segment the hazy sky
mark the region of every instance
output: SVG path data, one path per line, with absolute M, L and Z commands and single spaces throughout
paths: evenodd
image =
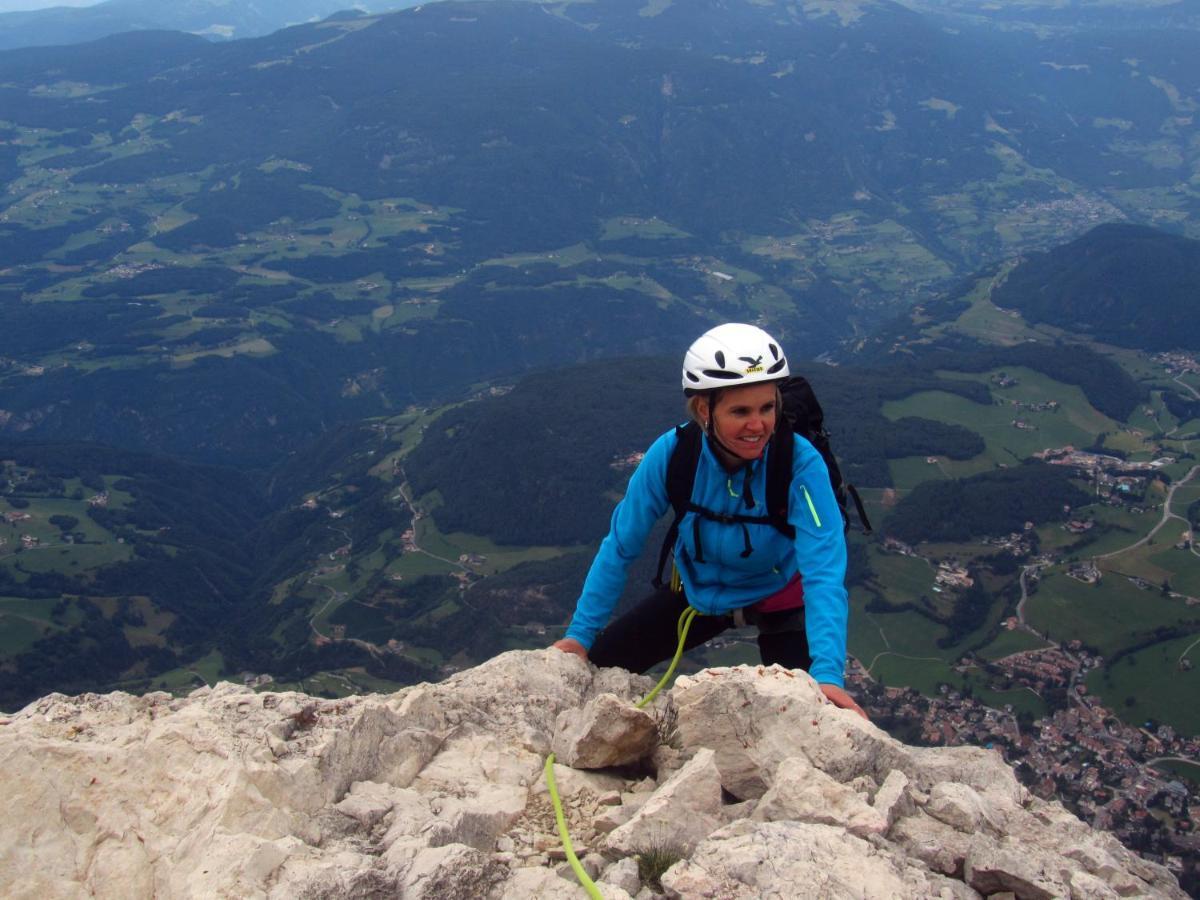
M 94 5 L 102 0 L 0 0 L 0 13 L 9 12 L 42 9 L 57 6 L 68 6 L 77 7 Z

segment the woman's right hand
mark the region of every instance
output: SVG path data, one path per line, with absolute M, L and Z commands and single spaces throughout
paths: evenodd
M 832 684 L 822 683 L 818 686 L 826 698 L 834 705 L 839 708 L 851 710 L 869 722 L 869 716 L 855 701 L 851 695 L 842 688 Z
M 578 656 L 586 662 L 588 659 L 588 651 L 576 640 L 569 638 L 565 638 L 555 642 L 552 647 L 560 650 L 564 652 L 573 654 Z

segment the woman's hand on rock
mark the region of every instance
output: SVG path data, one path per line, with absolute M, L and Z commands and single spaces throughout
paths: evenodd
M 552 647 L 567 653 L 573 654 L 578 656 L 586 662 L 588 659 L 588 651 L 576 640 L 569 638 L 565 638 L 555 642 Z
M 834 705 L 839 708 L 852 710 L 865 719 L 869 721 L 867 714 L 844 689 L 835 685 L 821 683 L 819 687 L 827 699 Z

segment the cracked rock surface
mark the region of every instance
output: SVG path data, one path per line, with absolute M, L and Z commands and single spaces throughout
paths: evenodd
M 1056 805 L 1030 797 L 997 754 L 972 748 L 911 748 L 826 701 L 806 674 L 769 666 L 712 669 L 681 678 L 641 716 L 625 710 L 651 689 L 652 680 L 617 670 L 598 670 L 572 655 L 545 650 L 510 652 L 438 684 L 421 684 L 392 693 L 326 701 L 295 693 L 269 694 L 225 683 L 176 699 L 166 694 L 50 695 L 0 721 L 0 892 L 4 898 L 290 898 L 399 897 L 435 900 L 586 897 L 568 866 L 542 770 L 549 752 L 562 750 L 554 771 L 574 849 L 606 898 L 909 897 L 1184 897 L 1173 877 Z

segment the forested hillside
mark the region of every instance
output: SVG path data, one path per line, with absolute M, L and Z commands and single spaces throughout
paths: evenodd
M 646 448 L 658 435 L 686 420 L 676 360 L 603 362 L 532 376 L 519 383 L 510 393 L 454 409 L 438 419 L 411 456 L 406 470 L 418 494 L 437 491 L 441 502 L 432 512 L 441 530 L 482 533 L 503 544 L 570 544 L 594 541 L 605 533 L 614 499 L 621 495 L 632 468 L 621 459 Z M 982 385 L 936 378 L 911 371 L 838 368 L 795 361 L 792 370 L 807 373 L 819 396 L 845 477 L 862 485 L 890 485 L 887 459 L 937 452 L 956 459 L 968 459 L 983 451 L 982 441 L 965 428 L 913 417 L 891 422 L 880 413 L 880 403 L 925 389 L 941 389 L 984 403 L 991 401 Z
M 960 542 L 979 537 L 999 536 L 1022 531 L 1027 522 L 1041 524 L 1067 520 L 1073 507 L 1089 504 L 1091 497 L 1071 481 L 1075 474 L 1066 468 L 1030 463 L 1025 465 L 984 473 L 961 480 L 939 481 L 933 480 L 920 485 L 904 497 L 887 518 L 886 533 L 908 543 L 931 542 Z
M 277 585 L 348 540 L 368 554 L 378 547 L 382 532 L 407 522 L 404 510 L 387 501 L 388 485 L 366 474 L 373 462 L 368 430 L 348 429 L 277 471 L 271 482 L 236 471 L 89 445 L 0 445 L 0 622 L 6 636 L 0 643 L 0 708 L 11 708 L 50 690 L 84 691 L 106 683 L 142 688 L 217 649 L 223 656 L 226 676 L 245 669 L 306 673 L 324 666 L 367 665 L 400 678 L 417 677 L 423 670 L 400 659 L 376 661 L 360 647 L 311 647 L 307 605 L 273 593 Z M 321 494 L 325 503 L 335 503 L 345 526 L 330 528 L 328 512 L 296 506 L 300 490 L 324 486 L 331 479 L 335 486 Z
M 1044 322 L 1117 345 L 1147 350 L 1200 349 L 1200 241 L 1144 227 L 1115 224 L 1100 226 L 1080 238 L 1045 253 L 1031 255 L 998 286 L 993 298 L 998 305 L 1018 309 L 1030 322 Z
M 1100 221 L 1127 219 L 1193 230 L 1195 142 L 1187 105 L 1200 84 L 1200 36 L 1152 9 L 1127 33 L 1091 25 L 1039 34 L 956 20 L 886 2 L 841 6 L 611 0 L 552 7 L 518 2 L 438 3 L 388 15 L 344 15 L 250 40 L 216 43 L 194 35 L 145 31 L 80 45 L 0 52 L 0 173 L 7 186 L 0 223 L 0 432 L 9 437 L 91 441 L 239 467 L 265 467 L 338 425 L 456 399 L 483 382 L 595 359 L 667 352 L 664 335 L 693 335 L 717 320 L 763 318 L 797 357 L 837 358 L 898 310 L 921 303 L 978 266 L 1061 243 Z

